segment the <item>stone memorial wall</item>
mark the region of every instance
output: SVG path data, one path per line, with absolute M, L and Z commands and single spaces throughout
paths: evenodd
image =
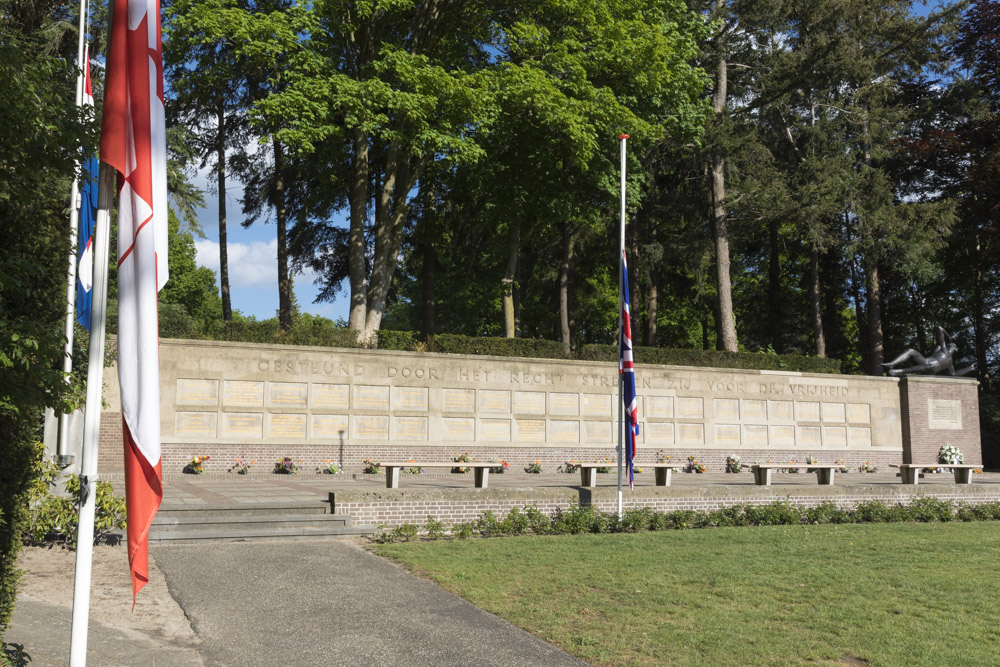
M 286 455 L 301 460 L 306 467 L 335 459 L 356 472 L 365 458 L 427 458 L 446 460 L 463 450 L 480 460 L 505 459 L 516 465 L 539 459 L 548 470 L 566 460 L 613 456 L 617 416 L 617 364 L 192 341 L 162 340 L 160 348 L 163 469 L 178 471 L 191 456 L 208 454 L 222 465 L 242 455 L 270 464 Z M 690 456 L 719 467 L 729 454 L 739 454 L 744 461 L 802 459 L 807 455 L 829 460 L 900 462 L 903 451 L 900 387 L 898 379 L 640 365 L 636 373 L 640 420 L 639 461 L 654 461 L 660 449 L 679 464 Z M 120 441 L 112 441 L 101 447 L 102 470 L 120 466 Z M 930 409 L 931 419 L 953 424 L 955 407 L 939 397 Z M 109 406 L 119 407 L 114 369 L 108 369 L 105 395 Z M 106 413 L 104 424 L 120 423 L 120 413 Z

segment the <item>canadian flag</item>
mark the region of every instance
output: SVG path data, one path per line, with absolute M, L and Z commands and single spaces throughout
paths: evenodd
M 168 278 L 165 120 L 163 94 L 159 0 L 114 0 L 101 141 L 101 160 L 119 171 L 118 262 L 118 365 L 123 421 L 129 559 L 134 597 L 148 581 L 148 531 L 162 499 L 158 347 L 157 294 Z

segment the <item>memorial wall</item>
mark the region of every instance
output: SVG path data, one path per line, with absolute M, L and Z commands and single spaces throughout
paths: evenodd
M 462 450 L 480 458 L 502 458 L 515 463 L 538 460 L 554 465 L 569 459 L 583 460 L 613 455 L 618 413 L 616 363 L 604 363 L 172 340 L 160 344 L 163 470 L 180 469 L 190 456 L 209 454 L 218 460 L 250 455 L 267 461 L 289 455 L 309 464 L 338 459 L 349 469 L 366 458 L 431 457 L 445 460 Z M 898 379 L 887 378 L 639 365 L 636 372 L 640 427 L 640 461 L 652 461 L 660 449 L 680 463 L 692 454 L 711 464 L 735 452 L 748 461 L 812 455 L 835 460 L 899 462 L 903 447 Z M 119 405 L 115 373 L 106 374 L 106 399 L 115 410 Z M 109 413 L 105 424 L 121 418 Z M 113 468 L 114 458 L 101 458 Z

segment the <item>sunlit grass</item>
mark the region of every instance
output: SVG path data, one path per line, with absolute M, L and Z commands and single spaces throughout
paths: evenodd
M 433 578 L 445 588 L 589 662 L 605 664 L 801 664 L 807 662 L 888 665 L 981 665 L 998 663 L 997 565 L 1000 561 L 1000 522 L 943 524 L 878 524 L 733 528 L 645 533 L 478 539 L 378 545 L 375 550 Z

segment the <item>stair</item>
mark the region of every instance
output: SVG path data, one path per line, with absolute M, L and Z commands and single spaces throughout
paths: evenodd
M 329 514 L 330 504 L 323 502 L 310 503 L 291 503 L 164 505 L 159 509 L 149 533 L 150 543 L 187 543 L 284 540 L 326 537 L 370 536 L 376 533 L 375 526 L 353 525 L 350 515 Z

